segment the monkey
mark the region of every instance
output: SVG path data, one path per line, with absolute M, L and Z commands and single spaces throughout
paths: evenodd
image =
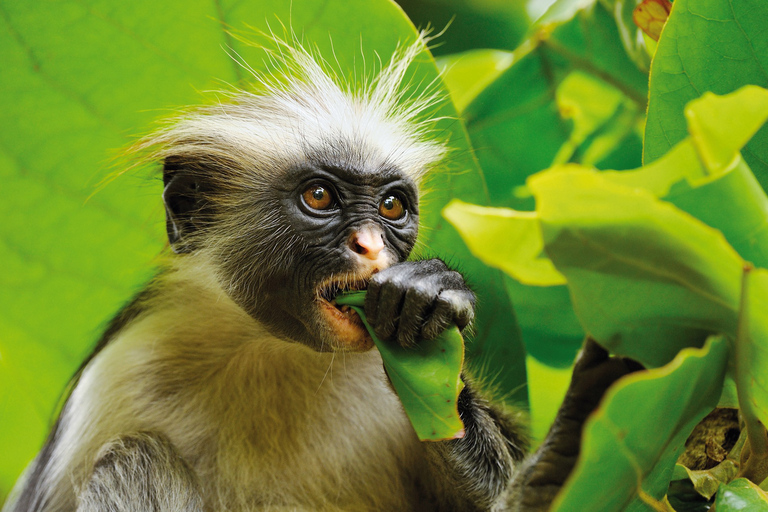
M 139 144 L 150 160 L 162 163 L 163 194 L 169 250 L 155 278 L 116 315 L 74 377 L 67 398 L 45 444 L 2 509 L 7 512 L 124 511 L 402 511 L 545 510 L 575 461 L 573 442 L 589 410 L 567 408 L 536 456 L 526 457 L 530 446 L 522 419 L 487 398 L 465 371 L 457 406 L 466 430 L 461 438 L 437 442 L 419 442 L 384 372 L 380 355 L 357 314 L 333 300 L 342 291 L 366 289 L 365 314 L 378 338 L 410 348 L 454 325 L 464 329 L 473 321 L 476 297 L 461 275 L 439 259 L 409 260 L 418 235 L 420 186 L 426 174 L 446 159 L 447 143 L 437 139 L 429 113 L 437 98 L 433 93 L 410 94 L 404 84 L 408 68 L 425 46 L 423 39 L 402 48 L 363 86 L 352 86 L 301 44 L 278 41 L 279 74 L 258 77 L 254 91 L 238 91 L 219 104 L 189 111 Z M 608 365 L 610 378 L 573 380 L 570 404 L 579 404 L 584 395 L 597 396 L 626 369 L 593 347 L 581 361 L 587 375 Z

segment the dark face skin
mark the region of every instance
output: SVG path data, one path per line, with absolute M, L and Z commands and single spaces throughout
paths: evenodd
M 324 163 L 310 164 L 275 175 L 266 185 L 249 190 L 228 190 L 219 197 L 217 184 L 207 179 L 204 170 L 188 172 L 185 166 L 166 163 L 166 189 L 164 197 L 168 214 L 169 238 L 176 252 L 193 252 L 207 233 L 220 227 L 220 219 L 237 217 L 235 225 L 225 227 L 229 232 L 236 230 L 237 237 L 229 236 L 221 266 L 231 277 L 230 295 L 239 305 L 276 335 L 305 344 L 317 350 L 366 350 L 372 347 L 372 341 L 355 314 L 335 307 L 330 301 L 341 291 L 347 289 L 364 289 L 372 275 L 407 258 L 415 242 L 418 229 L 418 192 L 414 183 L 397 169 L 360 169 Z
M 296 241 L 282 250 L 291 251 L 293 265 L 276 271 L 264 279 L 261 294 L 267 301 L 260 302 L 254 297 L 255 308 L 249 310 L 247 300 L 243 306 L 277 333 L 306 344 L 318 350 L 341 349 L 357 350 L 371 348 L 371 342 L 355 315 L 350 312 L 347 318 L 338 316 L 336 308 L 328 308 L 330 302 L 342 289 L 364 289 L 371 275 L 396 262 L 406 259 L 416 240 L 418 223 L 417 192 L 414 184 L 401 173 L 393 170 L 377 173 L 339 167 L 319 166 L 299 169 L 291 173 L 292 183 L 275 183 L 274 194 L 280 211 Z

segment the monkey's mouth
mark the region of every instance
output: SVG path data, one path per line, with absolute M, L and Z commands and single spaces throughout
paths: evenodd
M 316 295 L 320 310 L 327 324 L 333 333 L 335 349 L 361 351 L 367 350 L 373 347 L 373 342 L 358 314 L 349 305 L 338 305 L 334 299 L 343 292 L 365 290 L 368 284 L 368 279 L 352 278 L 348 276 L 342 276 L 325 281 L 318 286 Z

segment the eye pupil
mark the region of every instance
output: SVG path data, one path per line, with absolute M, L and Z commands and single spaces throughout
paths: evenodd
M 325 191 L 322 187 L 316 187 L 312 192 L 312 196 L 315 200 L 320 201 L 324 198 L 326 192 Z

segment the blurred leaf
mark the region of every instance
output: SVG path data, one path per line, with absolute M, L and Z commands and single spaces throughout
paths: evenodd
M 531 435 L 535 444 L 543 440 L 555 419 L 559 408 L 562 403 L 571 379 L 572 367 L 558 368 L 543 364 L 535 357 L 527 356 L 527 370 L 530 400 L 530 421 Z
M 364 310 L 365 292 L 349 292 L 335 297 L 338 304 L 351 306 L 358 313 L 381 355 L 386 372 L 419 439 L 431 441 L 460 438 L 464 435 L 464 426 L 459 416 L 457 407 L 458 396 L 464 385 L 460 378 L 464 360 L 464 344 L 461 334 L 456 326 L 447 329 L 439 336 L 432 340 L 420 340 L 417 346 L 412 348 L 401 347 L 394 343 L 387 343 L 379 340 L 368 323 Z
M 151 177 L 156 169 L 136 169 L 103 187 L 96 187 L 116 166 L 124 167 L 116 149 L 128 146 L 137 136 L 150 130 L 154 119 L 171 116 L 182 106 L 217 100 L 216 95 L 199 92 L 247 85 L 252 77 L 221 48 L 229 48 L 255 69 L 265 70 L 265 53 L 257 46 L 270 40 L 258 31 L 280 33 L 281 23 L 289 23 L 306 44 L 318 45 L 319 51 L 342 70 L 360 69 L 361 46 L 367 63 L 390 54 L 400 42 L 412 41 L 417 33 L 397 5 L 387 0 L 372 1 L 234 0 L 219 2 L 188 1 L 115 3 L 107 0 L 19 2 L 0 0 L 0 161 L 4 198 L 0 205 L 0 257 L 8 270 L 0 280 L 0 403 L 3 409 L 0 424 L 0 500 L 8 491 L 17 474 L 40 447 L 55 404 L 67 380 L 98 337 L 100 326 L 150 278 L 156 256 L 165 246 L 164 211 L 160 200 L 161 182 Z M 526 402 L 524 354 L 518 327 L 498 271 L 486 268 L 477 259 L 464 265 L 481 299 L 477 317 L 475 342 L 468 344 L 476 366 L 491 368 L 498 383 L 521 403 Z M 480 172 L 469 151 L 468 139 L 453 107 L 445 103 L 436 114 L 446 118 L 437 130 L 455 150 L 450 173 L 439 171 L 429 178 L 431 192 L 422 205 L 423 230 L 420 247 L 457 261 L 474 260 L 439 213 L 454 193 L 474 203 L 488 202 Z M 431 58 L 425 53 L 414 67 L 412 84 L 430 84 L 439 76 Z
M 623 96 L 620 91 L 600 80 L 586 73 L 579 71 L 573 71 L 559 85 L 556 92 L 556 102 L 562 118 L 573 120 L 573 129 L 568 140 L 563 144 L 553 160 L 555 164 L 569 162 L 581 145 L 610 119 L 612 119 L 623 102 Z M 589 162 L 579 159 L 584 163 L 588 164 L 597 159 L 592 157 Z M 630 122 L 627 127 L 632 128 Z M 619 141 L 614 141 L 614 145 Z
M 514 63 L 514 54 L 508 51 L 481 49 L 441 57 L 436 60 L 438 66 L 441 70 L 443 80 L 450 92 L 457 111 L 463 112 L 467 105 L 472 102 L 477 95 Z
M 594 0 L 556 0 L 535 23 L 533 29 L 537 30 L 543 27 L 556 26 L 571 20 L 576 16 L 578 12 L 595 4 Z
M 613 13 L 622 43 L 628 55 L 638 68 L 644 71 L 648 71 L 650 67 L 650 60 L 649 53 L 640 29 L 635 22 L 634 17 L 635 8 L 641 0 L 601 0 L 606 7 L 608 11 Z
M 617 183 L 646 188 L 720 231 L 743 258 L 759 266 L 768 267 L 768 197 L 738 153 L 768 118 L 768 91 L 754 86 L 746 86 L 726 96 L 707 94 L 689 103 L 685 109 L 691 136 L 678 144 L 663 157 L 636 171 L 604 172 L 604 176 Z
M 680 352 L 668 365 L 657 369 L 635 373 L 623 378 L 608 390 L 601 404 L 585 424 L 580 459 L 552 507 L 553 512 L 580 510 L 598 510 L 608 512 L 630 510 L 654 510 L 646 504 L 648 500 L 661 500 L 665 495 L 677 458 L 684 448 L 684 443 L 694 426 L 717 404 L 726 370 L 728 358 L 728 343 L 723 337 L 712 337 L 702 349 L 687 348 Z M 664 397 L 664 400 L 649 400 L 648 397 Z
M 531 212 L 519 212 L 507 209 L 478 207 L 455 200 L 442 212 L 446 219 L 458 229 L 465 243 L 475 255 L 487 264 L 500 269 L 526 283 L 549 286 L 564 283 L 564 279 L 547 258 L 542 258 L 543 243 L 538 218 Z M 516 312 L 521 313 L 521 327 L 524 333 L 534 333 L 526 338 L 526 348 L 531 355 L 553 366 L 566 367 L 571 364 L 579 345 L 575 341 L 583 338 L 583 333 L 572 310 L 570 300 L 564 286 L 543 290 L 522 285 L 506 278 L 506 283 L 512 297 L 520 299 L 516 305 Z M 522 321 L 531 321 L 530 325 L 523 324 Z
M 714 175 L 726 170 L 738 156 L 739 152 L 753 137 L 768 118 L 768 90 L 755 86 L 745 86 L 730 94 L 718 96 L 708 92 L 687 104 L 684 112 L 691 138 L 704 165 Z
M 560 152 L 573 154 L 574 143 L 579 144 L 604 123 L 616 110 L 620 97 L 638 107 L 635 114 L 623 120 L 627 129 L 617 131 L 625 136 L 612 138 L 615 148 L 630 135 L 646 102 L 647 76 L 626 58 L 614 20 L 601 4 L 588 0 L 584 1 L 557 1 L 536 24 L 529 39 L 514 52 L 514 62 L 510 68 L 485 88 L 465 110 L 468 131 L 485 174 L 492 205 L 525 210 L 534 208 L 531 198 L 517 196 L 514 189 L 523 185 L 528 176 L 550 166 Z M 462 95 L 469 85 L 451 88 L 455 95 Z M 574 134 L 568 119 L 575 115 L 578 122 Z M 606 155 L 612 153 L 609 146 L 600 151 Z M 631 166 L 640 165 L 638 153 Z M 604 105 L 607 94 L 613 99 Z M 561 82 L 567 79 L 566 87 L 561 89 Z M 560 97 L 560 109 L 556 100 L 556 92 Z M 572 78 L 568 78 L 574 71 L 579 71 Z
M 511 209 L 479 207 L 454 199 L 443 211 L 444 217 L 455 226 L 472 252 L 486 264 L 500 269 L 525 284 L 544 286 L 565 284 L 565 277 L 558 272 L 548 258 L 542 257 L 543 243 L 539 221 L 535 212 L 519 212 Z
M 768 495 L 755 484 L 744 478 L 740 478 L 720 488 L 715 499 L 715 506 L 718 512 L 733 512 L 737 511 L 754 512 L 763 512 L 768 511 Z
M 445 31 L 445 35 L 438 38 L 431 50 L 435 56 L 458 53 L 478 48 L 493 48 L 512 50 L 518 45 L 530 24 L 530 18 L 526 4 L 534 0 L 510 1 L 504 0 L 398 0 L 398 4 L 403 8 L 416 27 L 433 27 L 438 31 Z
M 768 88 L 768 33 L 764 29 L 768 22 L 768 3 L 761 0 L 675 0 L 669 19 L 659 43 L 652 66 L 650 98 L 645 136 L 644 159 L 648 163 L 660 157 L 687 135 L 683 106 L 709 90 L 719 95 L 729 93 L 746 84 L 753 84 Z M 762 128 L 743 150 L 743 155 L 764 189 L 768 184 L 768 129 Z
M 537 287 L 524 285 L 505 275 L 504 282 L 515 308 L 524 343 L 529 354 L 546 364 L 558 368 L 566 368 L 571 366 L 585 336 L 584 331 L 574 311 L 569 291 L 566 286 Z

